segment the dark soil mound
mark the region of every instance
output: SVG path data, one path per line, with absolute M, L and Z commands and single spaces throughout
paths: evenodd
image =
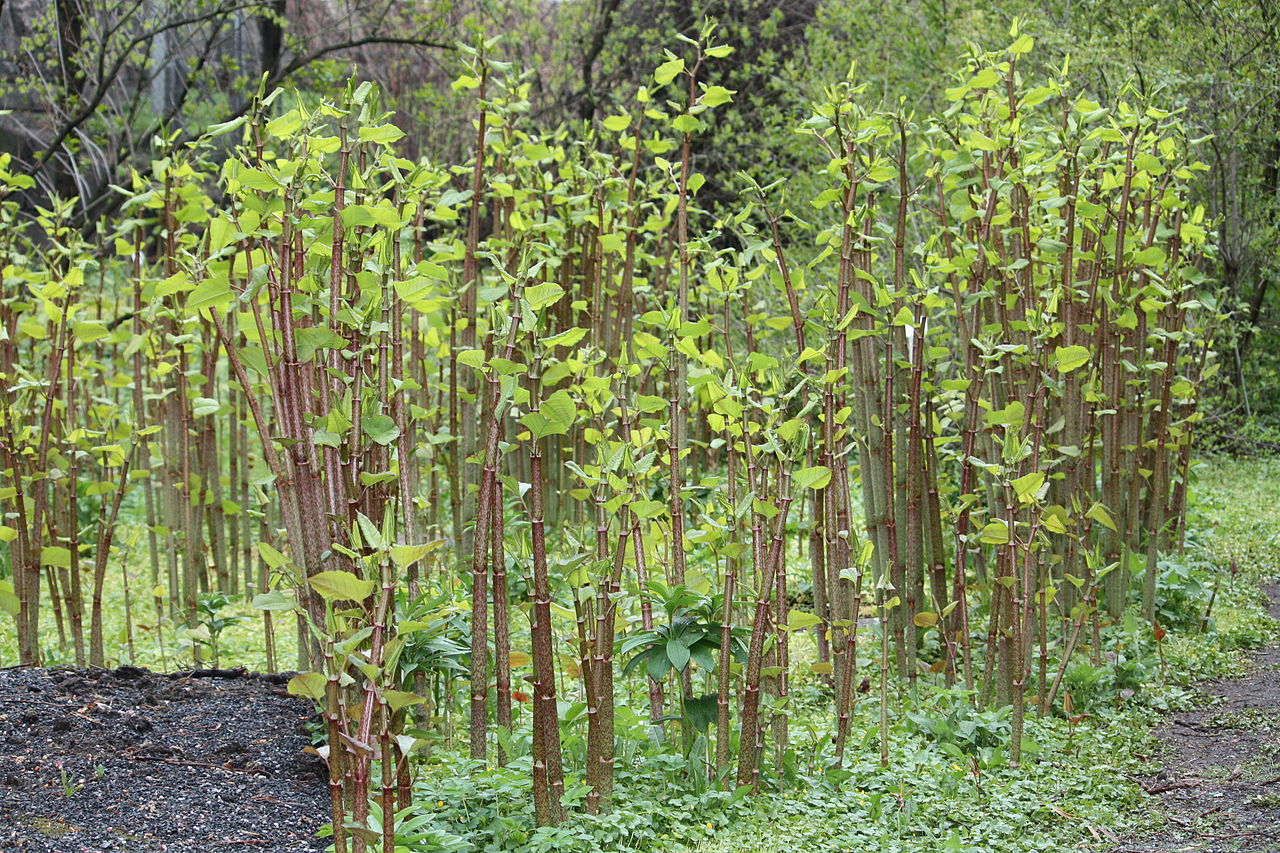
M 49 853 L 182 851 L 188 853 L 223 850 L 322 851 L 328 842 L 315 838 L 316 829 L 327 821 L 327 792 L 322 761 L 305 752 L 311 708 L 284 691 L 285 677 L 249 675 L 235 670 L 162 675 L 129 666 L 115 670 L 19 669 L 0 671 L 0 849 Z

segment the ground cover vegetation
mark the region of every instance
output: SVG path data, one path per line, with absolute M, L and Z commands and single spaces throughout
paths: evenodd
M 1252 591 L 1269 558 L 1232 512 L 1240 483 L 1263 484 L 1238 468 L 1190 513 L 1196 437 L 1267 429 L 1242 362 L 1267 307 L 1263 233 L 1238 249 L 1254 265 L 1226 282 L 1220 205 L 1245 190 L 1209 191 L 1221 158 L 1196 115 L 1161 86 L 1097 84 L 1112 57 L 1086 56 L 1083 74 L 1013 19 L 992 52 L 969 46 L 918 100 L 878 73 L 832 68 L 847 19 L 827 6 L 689 24 L 638 73 L 606 50 L 618 33 L 653 34 L 613 2 L 580 18 L 600 42 L 572 93 L 573 120 L 547 120 L 548 70 L 505 39 L 476 35 L 458 44 L 445 101 L 468 134 L 414 158 L 393 90 L 331 71 L 327 86 L 282 88 L 269 70 L 226 118 L 118 150 L 131 169 L 110 183 L 110 217 L 86 220 L 86 196 L 60 197 L 46 170 L 0 154 L 0 375 L 0 538 L 7 543 L 0 592 L 20 664 L 152 662 L 299 669 L 288 689 L 317 703 L 335 850 L 651 849 L 656 845 L 750 850 L 761 825 L 786 828 L 786 846 L 891 843 L 902 849 L 1061 849 L 1064 839 L 1102 841 L 1139 790 L 1121 777 L 1156 709 L 1189 700 L 1180 685 L 1231 666 L 1270 629 Z M 803 115 L 767 105 L 809 63 Z M 1270 34 L 1268 12 L 1242 10 L 1229 24 Z M 776 57 L 735 29 L 766 22 Z M 762 163 L 744 137 L 775 151 L 784 125 L 787 156 Z M 1266 183 L 1247 189 L 1266 229 Z

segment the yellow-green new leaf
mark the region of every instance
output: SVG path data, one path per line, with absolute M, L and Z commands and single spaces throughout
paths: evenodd
M 531 310 L 536 311 L 554 304 L 564 296 L 564 290 L 558 284 L 550 283 L 545 283 L 526 288 L 523 295 Z
M 614 132 L 620 132 L 627 129 L 631 123 L 631 116 L 626 114 L 607 116 L 603 121 L 605 128 Z
M 931 612 L 917 612 L 913 618 L 913 622 L 917 627 L 926 628 L 933 627 L 939 622 L 939 618 L 938 614 Z
M 820 624 L 821 619 L 814 614 L 799 610 L 793 609 L 789 611 L 787 622 L 787 627 L 793 631 L 799 631 Z
M 202 309 L 221 309 L 229 305 L 235 295 L 228 280 L 225 276 L 208 278 L 199 283 L 188 295 L 186 301 L 186 310 L 193 313 Z
M 273 611 L 295 609 L 296 601 L 279 590 L 272 590 L 255 596 L 252 601 L 252 606 L 256 609 Z
M 56 546 L 50 546 L 41 548 L 40 561 L 41 565 L 57 567 L 65 567 L 70 566 L 71 560 L 71 553 L 68 548 Z
M 1102 504 L 1095 504 L 1087 511 L 1086 516 L 1102 524 L 1109 529 L 1113 531 L 1117 531 L 1117 526 L 1107 510 Z
M 676 58 L 663 63 L 655 70 L 654 75 L 655 80 L 659 85 L 664 85 L 670 82 L 680 73 L 684 70 L 685 64 L 683 59 Z
M 18 616 L 20 609 L 20 604 L 19 600 L 15 594 L 12 583 L 8 581 L 0 581 L 0 609 L 14 617 Z
M 393 711 L 397 711 L 403 708 L 425 702 L 424 698 L 411 693 L 395 690 L 384 690 L 381 694 Z
M 708 107 L 714 107 L 731 101 L 732 97 L 735 92 L 720 86 L 713 85 L 708 87 L 703 93 L 698 102 Z
M 802 469 L 794 473 L 793 478 L 797 486 L 802 489 L 806 488 L 819 489 L 826 487 L 831 479 L 831 470 L 825 466 L 814 466 L 809 468 Z
M 327 681 L 326 676 L 318 672 L 309 672 L 292 677 L 287 684 L 287 691 L 293 695 L 310 698 L 316 701 L 324 701 Z
M 259 542 L 257 546 L 258 553 L 265 563 L 272 569 L 278 569 L 282 568 L 288 564 L 288 559 L 278 550 L 266 542 Z
M 573 327 L 555 335 L 542 339 L 542 345 L 549 348 L 557 346 L 572 346 L 578 343 L 587 333 L 586 329 L 579 327 Z
M 1020 500 L 1028 503 L 1038 497 L 1039 493 L 1045 482 L 1045 476 L 1043 472 L 1034 472 L 1012 480 L 1011 484 Z
M 435 547 L 434 542 L 420 545 L 402 545 L 391 548 L 390 556 L 395 565 L 402 570 L 407 568 L 422 559 Z
M 1044 528 L 1053 533 L 1067 533 L 1070 517 L 1065 508 L 1059 505 L 1053 505 L 1045 509 L 1041 516 L 1041 523 Z
M 1054 358 L 1056 369 L 1061 373 L 1069 373 L 1088 363 L 1091 358 L 1091 353 L 1086 347 L 1076 345 L 1065 347 L 1056 347 Z
M 1010 540 L 1010 531 L 1005 521 L 997 519 L 992 521 L 985 525 L 980 534 L 980 541 L 987 544 L 1007 544 Z
M 308 582 L 313 589 L 325 599 L 331 601 L 338 600 L 363 601 L 371 595 L 375 585 L 370 581 L 361 579 L 349 572 L 338 570 L 332 570 L 318 573 L 308 578 Z

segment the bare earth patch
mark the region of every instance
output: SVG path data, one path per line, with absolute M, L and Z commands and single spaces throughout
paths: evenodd
M 1187 851 L 1210 853 L 1280 851 L 1280 646 L 1261 651 L 1255 658 L 1252 670 L 1244 677 L 1205 683 L 1200 688 L 1220 700 L 1211 706 L 1174 715 L 1154 733 L 1163 748 L 1153 760 L 1164 765 L 1159 772 L 1139 780 L 1150 793 L 1160 795 L 1170 828 L 1153 836 L 1125 841 L 1114 853 L 1169 853 Z M 1270 615 L 1280 619 L 1280 583 L 1264 589 L 1271 600 Z
M 0 672 L 0 849 L 41 853 L 81 853 L 94 850 L 139 853 L 257 850 L 284 853 L 323 850 L 327 843 L 314 837 L 316 829 L 327 820 L 327 794 L 321 760 L 305 752 L 310 707 L 285 693 L 283 677 L 248 675 L 236 670 L 163 675 L 132 667 L 114 670 L 16 669 Z

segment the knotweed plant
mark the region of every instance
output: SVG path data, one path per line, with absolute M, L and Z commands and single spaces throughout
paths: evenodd
M 409 756 L 416 748 L 465 745 L 477 769 L 527 758 L 538 824 L 609 808 L 623 720 L 639 714 L 650 741 L 681 756 L 691 780 L 748 792 L 773 784 L 795 747 L 790 719 L 796 674 L 822 683 L 834 737 L 821 759 L 838 768 L 849 751 L 861 696 L 876 695 L 883 760 L 896 698 L 926 682 L 963 685 L 981 707 L 1012 706 L 1011 761 L 1020 761 L 1025 714 L 1064 711 L 1063 674 L 1076 657 L 1102 657 L 1102 623 L 1134 602 L 1154 625 L 1160 555 L 1181 547 L 1198 386 L 1215 367 L 1205 327 L 1215 320 L 1197 265 L 1209 224 L 1188 198 L 1201 167 L 1177 116 L 1129 91 L 1105 106 L 1075 92 L 1066 76 L 1033 82 L 1019 70 L 1033 40 L 1019 33 L 1005 52 L 972 55 L 938 116 L 875 109 L 856 78 L 832 84 L 797 131 L 818 163 L 815 199 L 744 179 L 736 210 L 702 209 L 699 136 L 736 97 L 711 81 L 728 48 L 709 26 L 668 53 L 647 85 L 597 124 L 541 129 L 529 115 L 529 82 L 491 40 L 470 47 L 455 89 L 473 97 L 474 152 L 467 163 L 409 162 L 396 151 L 401 134 L 367 83 L 327 100 L 265 92 L 248 118 L 216 127 L 135 177 L 118 235 L 92 242 L 67 228 L 61 205 L 20 223 L 13 203 L 0 200 L 4 292 L 0 300 L 0 504 L 13 579 L 0 601 L 15 611 L 23 662 L 39 663 L 38 624 L 46 605 L 82 660 L 102 665 L 100 595 L 126 500 L 144 512 L 152 606 L 196 626 L 201 592 L 252 593 L 272 663 L 277 629 L 297 630 L 302 670 L 290 687 L 324 708 L 336 850 L 391 849 L 411 818 Z M 83 635 L 85 573 L 93 584 L 88 650 Z M 25 185 L 0 159 L 5 193 Z M 812 660 L 794 654 L 803 633 L 813 635 Z

